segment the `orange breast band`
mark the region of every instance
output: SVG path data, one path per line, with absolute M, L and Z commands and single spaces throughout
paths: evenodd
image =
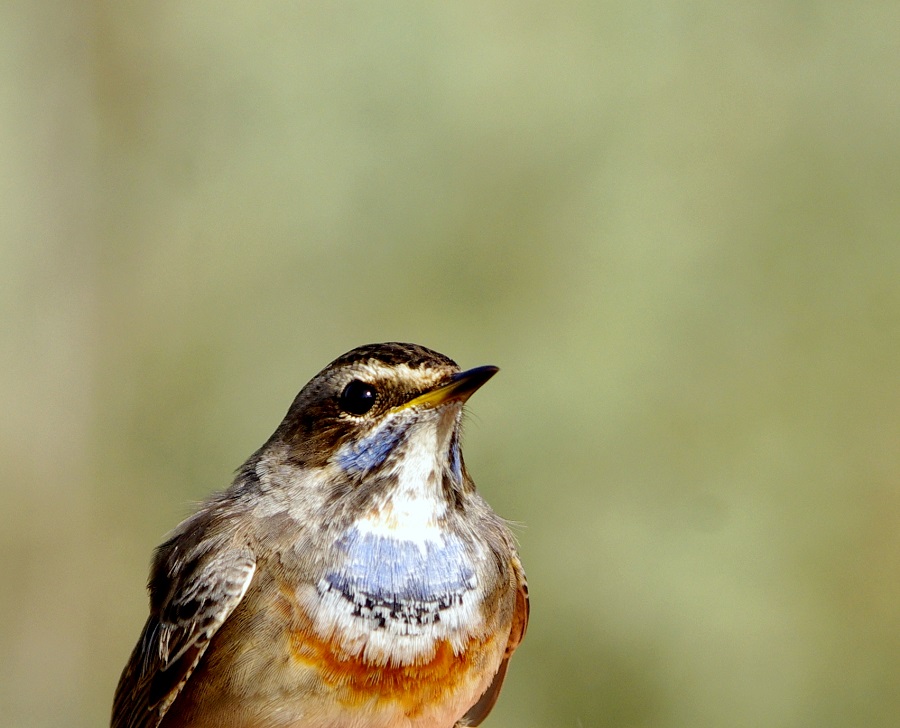
M 433 655 L 419 664 L 405 665 L 374 665 L 359 656 L 346 655 L 333 641 L 323 640 L 307 629 L 299 630 L 291 631 L 291 651 L 294 658 L 316 668 L 320 673 L 322 680 L 339 691 L 341 702 L 355 705 L 368 702 L 394 701 L 400 704 L 408 716 L 419 714 L 425 705 L 432 705 L 455 692 L 460 686 L 477 677 L 472 671 L 483 663 L 481 657 L 492 641 L 491 637 L 470 639 L 461 653 L 455 655 L 449 640 L 436 640 Z

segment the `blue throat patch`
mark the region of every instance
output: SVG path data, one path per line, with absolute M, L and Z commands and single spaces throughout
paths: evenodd
M 440 544 L 428 542 L 423 550 L 416 542 L 359 532 L 356 527 L 351 527 L 338 542 L 338 547 L 348 555 L 341 569 L 325 573 L 325 582 L 355 605 L 355 614 L 377 618 L 383 627 L 385 618 L 399 619 L 408 623 L 422 623 L 437 620 L 439 611 L 461 602 L 463 594 L 476 586 L 475 570 L 462 539 L 451 533 L 445 534 Z
M 345 444 L 338 455 L 338 464 L 344 471 L 357 474 L 366 472 L 381 465 L 401 439 L 408 427 L 408 423 L 395 422 L 385 425 L 367 437 L 355 442 Z

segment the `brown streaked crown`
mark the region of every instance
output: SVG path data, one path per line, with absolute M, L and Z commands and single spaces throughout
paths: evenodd
M 399 342 L 385 342 L 387 343 L 369 344 L 358 347 L 344 354 L 333 361 L 322 371 L 350 364 L 372 360 L 376 360 L 388 366 L 393 366 L 405 364 L 412 368 L 429 367 L 457 367 L 457 363 L 443 354 L 419 345 Z

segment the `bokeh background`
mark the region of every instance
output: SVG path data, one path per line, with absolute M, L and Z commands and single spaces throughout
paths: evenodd
M 900 712 L 900 5 L 896 2 L 665 2 L 446 3 L 8 2 L 0 4 L 0 397 L 0 488 L 0 722 L 8 728 L 105 725 L 116 681 L 146 616 L 146 570 L 154 545 L 271 433 L 297 390 L 330 359 L 365 341 L 410 340 L 444 351 L 465 366 L 496 363 L 503 372 L 471 401 L 465 453 L 478 484 L 498 511 L 516 522 L 534 601 L 532 625 L 488 726 L 495 728 L 897 726 Z

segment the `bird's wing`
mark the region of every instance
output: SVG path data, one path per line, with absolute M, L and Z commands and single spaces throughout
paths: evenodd
M 517 581 L 517 588 L 511 628 L 504 657 L 489 687 L 482 696 L 465 715 L 459 725 L 464 726 L 478 726 L 487 717 L 497 700 L 507 671 L 509 659 L 524 637 L 528 622 L 530 610 L 527 581 L 519 559 L 515 558 L 513 562 L 514 571 Z
M 239 603 L 248 589 L 256 569 L 256 561 L 249 549 L 226 545 L 215 539 L 185 543 L 180 539 L 174 538 L 159 549 L 151 576 L 151 614 L 118 684 L 113 707 L 112 728 L 156 728 L 194 670 L 213 636 Z

